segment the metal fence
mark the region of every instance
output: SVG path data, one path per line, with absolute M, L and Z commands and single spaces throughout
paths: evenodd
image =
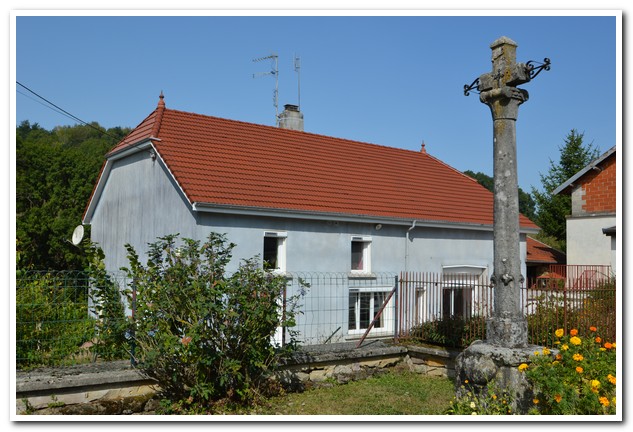
M 466 275 L 451 275 L 428 273 L 407 273 L 400 276 L 397 295 L 398 301 L 397 310 L 398 324 L 395 336 L 399 338 L 409 338 L 456 347 L 465 347 L 474 340 L 486 338 L 486 319 L 492 316 L 494 305 L 493 287 L 481 277 Z M 551 346 L 554 329 L 562 328 L 567 331 L 576 327 L 581 333 L 593 326 L 598 327 L 603 339 L 616 340 L 616 285 L 609 266 L 565 266 L 555 265 L 542 277 L 529 281 L 521 288 L 520 303 L 528 322 L 528 343 Z
M 370 275 L 349 273 L 320 273 L 300 272 L 287 274 L 288 279 L 287 296 L 292 296 L 301 293 L 297 306 L 297 325 L 292 329 L 297 333 L 298 343 L 305 345 L 311 345 L 349 341 L 363 336 L 394 288 L 397 278 L 396 273 L 374 273 Z M 373 337 L 380 336 L 393 337 L 396 319 L 394 304 L 396 300 L 392 298 L 387 301 L 383 311 L 374 322 L 369 335 Z
M 352 341 L 361 342 L 367 337 L 409 338 L 445 346 L 464 347 L 474 340 L 486 338 L 485 322 L 492 314 L 494 303 L 493 289 L 485 275 L 479 276 L 420 273 L 385 274 L 321 273 L 288 273 L 285 299 L 298 298 L 297 304 L 284 303 L 284 308 L 297 307 L 296 326 L 285 331 L 279 330 L 275 336 L 276 342 L 287 342 L 291 329 L 300 345 L 310 345 Z M 18 368 L 46 365 L 66 365 L 95 360 L 96 351 L 90 347 L 94 344 L 96 320 L 90 312 L 89 278 L 83 273 L 28 272 L 18 274 L 16 290 L 16 362 Z M 616 328 L 615 285 L 608 268 L 553 268 L 548 277 L 528 282 L 521 290 L 521 301 L 528 321 L 529 343 L 549 345 L 555 329 L 598 327 L 603 338 L 615 340 Z M 125 287 L 128 281 L 117 275 L 118 286 Z M 129 305 L 127 315 L 132 315 Z
M 552 265 L 547 273 L 528 282 L 522 290 L 522 302 L 528 322 L 528 338 L 532 344 L 550 345 L 554 339 L 550 329 L 562 328 L 566 331 L 576 327 L 581 333 L 588 332 L 589 327 L 596 326 L 604 339 L 614 341 L 616 337 L 617 320 L 616 313 L 616 285 L 610 266 L 570 265 Z
M 16 362 L 18 368 L 37 365 L 62 365 L 75 364 L 88 354 L 88 349 L 82 349 L 82 345 L 91 341 L 94 336 L 94 322 L 89 316 L 88 305 L 88 277 L 83 272 L 51 272 L 25 271 L 17 273 L 16 284 Z
M 456 347 L 466 346 L 473 340 L 485 338 L 485 319 L 491 316 L 493 308 L 493 289 L 483 276 L 462 274 L 422 273 L 402 273 L 398 282 L 397 305 L 398 324 L 396 338 L 412 338 L 427 342 Z

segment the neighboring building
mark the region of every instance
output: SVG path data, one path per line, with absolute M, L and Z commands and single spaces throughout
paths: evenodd
M 91 226 L 91 238 L 104 249 L 107 270 L 114 271 L 127 264 L 125 243 L 133 245 L 143 260 L 149 243 L 164 235 L 178 233 L 185 238 L 204 239 L 212 231 L 226 234 L 229 241 L 236 244 L 229 270 L 236 268 L 241 259 L 260 255 L 281 273 L 322 272 L 344 274 L 346 283 L 338 288 L 336 309 L 319 304 L 317 309 L 344 316 L 326 321 L 345 338 L 357 335 L 367 327 L 367 319 L 359 315 L 362 306 L 376 311 L 393 284 L 375 285 L 377 275 L 411 270 L 452 274 L 470 274 L 487 281 L 492 273 L 493 251 L 493 195 L 474 180 L 426 153 L 387 147 L 303 132 L 303 117 L 294 106 L 286 107 L 281 128 L 259 125 L 168 109 L 161 95 L 157 108 L 108 154 L 82 222 Z M 521 258 L 525 275 L 526 234 L 539 231 L 534 223 L 521 215 Z M 333 333 L 326 329 L 320 335 Z
M 566 264 L 566 257 L 564 253 L 545 244 L 527 235 L 527 252 L 526 256 L 527 274 L 527 281 L 530 285 L 534 285 L 538 279 L 542 280 L 547 279 L 561 279 L 561 276 L 550 271 L 551 265 L 562 265 Z
M 589 164 L 552 192 L 556 194 L 571 194 L 572 207 L 571 214 L 567 218 L 566 226 L 567 230 L 567 265 L 610 265 L 615 274 L 616 266 L 616 147 L 614 146 Z

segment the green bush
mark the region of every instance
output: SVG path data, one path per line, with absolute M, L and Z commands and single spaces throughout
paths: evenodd
M 531 414 L 575 414 L 588 415 L 616 413 L 616 347 L 614 342 L 606 341 L 598 335 L 597 328 L 592 326 L 581 336 L 577 329 L 573 329 L 566 335 L 563 329 L 556 329 L 553 348 L 544 348 L 542 352 L 535 352 L 530 364 L 523 364 L 519 366 L 532 386 L 535 396 Z
M 240 403 L 252 401 L 265 388 L 268 378 L 282 356 L 293 346 L 293 334 L 289 333 L 291 343 L 282 348 L 272 342 L 277 327 L 294 327 L 294 298 L 287 301 L 290 306 L 282 313 L 283 295 L 287 281 L 285 277 L 262 270 L 255 259 L 245 260 L 234 274 L 226 275 L 225 268 L 231 258 L 232 244 L 228 244 L 223 235 L 211 233 L 204 243 L 184 238 L 177 248 L 178 235 L 164 236 L 150 246 L 147 264 L 142 266 L 133 247 L 126 245 L 130 267 L 125 270 L 133 280 L 136 288 L 136 307 L 134 321 L 135 361 L 141 371 L 158 382 L 166 398 L 175 403 L 184 403 L 189 407 L 204 406 L 217 399 L 226 399 Z
M 528 342 L 536 345 L 551 346 L 557 340 L 554 336 L 554 330 L 561 327 L 583 329 L 587 328 L 599 322 L 604 337 L 614 338 L 616 325 L 616 298 L 615 281 L 613 280 L 587 290 L 573 289 L 567 290 L 567 294 L 550 290 L 543 290 L 534 301 L 536 305 L 535 310 L 527 316 L 529 334 Z
M 130 329 L 130 323 L 125 315 L 124 300 L 129 297 L 129 289 L 121 291 L 119 286 L 107 272 L 103 261 L 104 255 L 102 250 L 93 243 L 86 247 L 86 254 L 89 262 L 88 273 L 90 280 L 91 315 L 96 318 L 95 325 L 95 344 L 92 348 L 94 355 L 105 360 L 111 360 L 122 359 L 129 355 L 129 341 L 127 337 Z
M 426 342 L 447 347 L 464 348 L 470 345 L 473 341 L 485 338 L 485 317 L 478 316 L 470 318 L 454 317 L 450 317 L 432 321 L 424 322 L 411 330 L 410 337 L 422 342 Z

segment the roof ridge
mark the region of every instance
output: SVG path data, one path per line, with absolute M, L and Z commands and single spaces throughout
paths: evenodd
M 216 116 L 168 108 L 165 108 L 166 111 L 200 117 L 202 117 L 234 123 L 242 124 L 248 126 L 253 126 L 265 128 L 276 131 L 283 134 L 301 134 L 310 135 L 316 138 L 322 138 L 330 140 L 340 140 L 348 142 L 373 146 L 406 153 L 415 154 L 428 155 L 428 153 L 424 153 L 420 151 L 391 146 L 372 142 L 355 140 L 353 139 L 321 134 L 311 132 L 280 128 L 280 127 L 263 124 L 232 119 Z
M 162 119 L 165 109 L 164 95 L 162 89 L 159 97 L 159 101 L 156 110 L 157 114 L 152 129 L 151 136 L 157 138 L 160 130 Z

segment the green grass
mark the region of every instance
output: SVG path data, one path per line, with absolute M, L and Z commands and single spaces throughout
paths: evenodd
M 450 405 L 450 401 L 455 395 L 453 382 L 447 378 L 427 376 L 407 371 L 394 371 L 346 384 L 335 384 L 331 387 L 320 387 L 300 393 L 291 393 L 270 399 L 264 404 L 254 409 L 250 410 L 249 414 L 266 415 L 442 415 Z

